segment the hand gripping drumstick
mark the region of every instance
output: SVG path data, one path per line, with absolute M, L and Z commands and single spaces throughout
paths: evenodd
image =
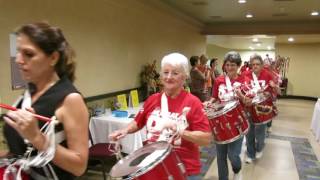
M 51 120 L 50 118 L 36 114 L 32 113 L 33 116 L 42 121 L 46 122 L 50 122 Z M 14 107 L 4 104 L 0 103 L 0 108 L 2 108 L 13 111 L 17 111 L 18 109 Z

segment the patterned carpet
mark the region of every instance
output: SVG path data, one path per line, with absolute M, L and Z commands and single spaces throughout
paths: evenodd
M 317 158 L 308 140 L 309 139 L 304 138 L 290 137 L 274 135 L 270 135 L 269 138 L 287 141 L 290 141 L 296 165 L 300 180 L 320 180 L 320 162 Z
M 268 138 L 287 141 L 290 141 L 292 148 L 293 154 L 300 180 L 320 180 L 320 162 L 317 158 L 308 140 L 309 139 L 304 138 L 290 137 L 274 135 L 271 134 Z M 211 146 L 201 148 L 201 157 L 202 169 L 201 173 L 204 177 L 212 163 L 216 157 L 216 150 L 214 142 L 213 144 L 209 145 Z
M 202 166 L 201 173 L 202 177 L 205 176 L 205 175 L 210 167 L 216 156 L 216 150 L 215 143 L 211 143 L 208 147 L 201 147 L 201 154 L 200 159 Z

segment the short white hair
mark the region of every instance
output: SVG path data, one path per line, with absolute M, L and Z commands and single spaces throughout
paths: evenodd
M 182 54 L 178 53 L 171 53 L 165 56 L 164 56 L 161 62 L 161 69 L 167 64 L 174 66 L 178 66 L 182 67 L 183 71 L 185 72 L 183 72 L 188 78 L 189 76 L 189 66 L 187 57 Z

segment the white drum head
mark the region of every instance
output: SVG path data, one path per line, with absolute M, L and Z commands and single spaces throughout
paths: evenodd
M 233 109 L 237 106 L 239 102 L 237 101 L 227 101 L 229 102 L 225 102 L 218 104 L 216 108 L 218 110 L 214 113 L 214 117 L 217 117 L 222 115 L 228 112 Z
M 143 174 L 147 172 L 153 168 L 157 165 L 171 152 L 172 146 L 168 143 L 164 141 L 160 141 L 150 144 L 149 144 L 137 150 L 123 159 L 117 162 L 117 164 L 113 166 L 110 172 L 110 175 L 115 178 L 132 179 Z
M 253 105 L 254 104 L 258 104 L 265 101 L 266 100 L 270 97 L 270 96 L 269 92 L 268 94 L 262 93 L 257 94 L 252 100 Z

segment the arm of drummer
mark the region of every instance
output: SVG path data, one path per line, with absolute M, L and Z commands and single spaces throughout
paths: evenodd
M 282 93 L 280 92 L 280 88 L 272 79 L 271 81 L 270 79 L 269 84 L 273 91 L 274 91 L 278 94 Z
M 212 134 L 211 132 L 195 131 L 184 130 L 181 134 L 180 136 L 184 139 L 196 144 L 200 146 L 205 146 L 209 145 L 212 140 Z
M 186 118 L 189 124 L 187 129 L 179 129 L 179 134 L 182 138 L 195 144 L 201 146 L 206 146 L 210 144 L 212 140 L 212 135 L 209 123 L 209 121 L 204 111 L 203 106 L 200 101 L 196 101 L 191 107 L 190 111 L 186 114 Z
M 56 148 L 55 156 L 53 160 L 53 163 L 63 169 L 77 176 L 82 175 L 85 171 L 87 166 L 88 156 L 88 136 L 89 138 L 88 129 L 89 119 L 88 115 L 88 111 L 86 106 L 81 95 L 77 93 L 72 93 L 67 96 L 64 101 L 62 105 L 57 109 L 55 114 L 59 121 L 63 123 L 66 138 L 67 142 L 67 147 L 60 146 L 59 144 Z
M 71 173 L 76 176 L 82 175 L 86 171 L 88 156 L 88 123 L 88 111 L 81 95 L 77 93 L 73 93 L 66 96 L 63 102 L 54 113 L 59 122 L 63 124 L 67 147 L 58 144 L 55 148 L 54 158 L 51 160 L 55 165 Z M 8 117 L 4 118 L 6 122 L 16 130 L 23 138 L 28 140 L 33 146 L 35 148 L 40 151 L 46 151 L 50 144 L 49 140 L 40 130 L 38 126 L 37 121 L 30 112 L 34 113 L 32 108 L 27 108 L 29 109 L 9 112 L 7 114 Z
M 238 87 L 236 90 L 235 88 L 235 91 L 240 100 L 246 105 L 244 106 L 251 106 L 252 104 L 252 99 L 249 97 L 244 95 Z
M 0 158 L 4 158 L 8 156 L 9 152 L 6 150 L 1 150 L 0 153 Z
M 139 130 L 139 128 L 136 122 L 137 121 L 133 121 L 127 125 L 128 126 L 122 129 L 118 130 L 117 130 L 112 133 L 109 135 L 109 139 L 111 139 L 113 141 L 117 141 L 124 137 L 128 134 L 134 133 Z
M 217 99 L 213 97 L 212 96 L 209 100 L 202 103 L 204 107 L 205 108 L 209 107 L 209 106 L 217 101 Z
M 9 152 L 8 150 L 0 150 L 0 158 L 4 158 L 8 156 Z M 3 119 L 4 114 L 0 116 L 0 120 L 4 120 Z

